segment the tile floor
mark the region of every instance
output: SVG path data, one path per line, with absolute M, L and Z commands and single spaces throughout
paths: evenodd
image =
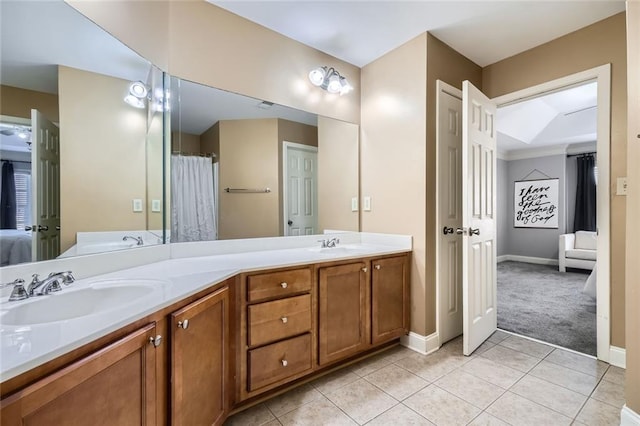
M 280 425 L 488 425 L 619 425 L 620 411 L 624 403 L 624 370 L 593 359 L 498 331 L 470 357 L 463 357 L 461 338 L 448 343 L 432 355 L 424 356 L 403 347 L 397 347 L 292 390 L 229 418 L 225 425 L 275 426 Z

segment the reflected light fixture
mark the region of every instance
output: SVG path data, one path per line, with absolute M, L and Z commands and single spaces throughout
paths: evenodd
M 141 81 L 132 82 L 129 86 L 129 93 L 125 96 L 124 101 L 130 105 L 137 108 L 145 108 L 145 104 L 144 99 L 146 99 L 149 91 L 148 87 Z
M 353 86 L 349 83 L 345 77 L 343 76 L 333 67 L 321 66 L 310 71 L 309 75 L 309 79 L 314 86 L 320 87 L 330 93 L 335 94 L 339 93 L 341 95 L 348 93 L 353 90 Z

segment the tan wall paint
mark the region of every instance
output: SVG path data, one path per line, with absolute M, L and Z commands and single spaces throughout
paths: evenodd
M 360 119 L 360 72 L 359 68 L 300 43 L 204 1 L 141 2 L 125 1 L 121 2 L 101 1 L 66 0 L 68 3 L 129 46 L 172 75 L 184 79 L 342 120 L 358 123 Z M 310 70 L 320 65 L 334 66 L 354 85 L 354 91 L 347 96 L 332 95 L 311 85 L 307 77 Z M 130 22 L 133 16 L 146 16 L 134 24 Z M 220 62 L 220 58 L 224 58 L 224 67 Z
M 612 63 L 611 106 L 611 162 L 610 177 L 613 186 L 618 178 L 627 175 L 627 145 L 626 141 L 627 123 L 627 79 L 625 14 L 621 13 L 542 45 L 483 68 L 483 91 L 491 98 L 608 63 Z M 625 278 L 626 202 L 624 196 L 616 196 L 612 186 L 611 197 L 611 344 L 620 347 L 625 347 Z
M 203 153 L 213 153 L 217 155 L 214 159 L 214 162 L 218 162 L 220 159 L 220 139 L 219 122 L 216 123 L 200 135 L 200 141 L 201 149 Z
M 145 213 L 132 213 L 132 199 L 139 198 L 144 202 L 146 193 L 145 162 L 146 111 L 133 108 L 124 103 L 120 95 L 128 90 L 128 81 L 61 66 L 58 73 L 59 83 L 61 160 L 61 251 L 66 250 L 76 242 L 76 232 L 146 229 Z
M 635 229 L 640 213 L 640 169 L 637 164 L 640 157 L 640 76 L 638 72 L 640 68 L 640 1 L 629 1 L 627 5 L 627 18 L 628 96 L 627 167 L 628 177 L 627 214 L 627 229 Z M 626 378 L 626 405 L 636 413 L 640 414 L 640 264 L 640 238 L 627 238 L 626 245 L 626 359 L 627 363 Z
M 372 196 L 372 212 L 362 212 L 361 221 L 362 231 L 407 234 L 413 236 L 413 251 L 411 271 L 412 291 L 411 330 L 422 335 L 426 333 L 425 311 L 426 307 L 425 271 L 426 253 L 425 229 L 426 203 L 426 108 L 427 34 L 422 34 L 362 68 L 362 85 L 361 155 L 361 196 Z
M 59 116 L 58 95 L 24 89 L 8 86 L 0 85 L 0 115 L 30 119 L 32 107 L 39 110 L 42 113 L 51 121 L 56 123 L 59 122 Z
M 171 131 L 171 138 L 172 152 L 179 151 L 186 154 L 199 153 L 201 152 L 201 139 L 200 135 L 196 135 L 177 131 Z
M 359 212 L 351 212 L 351 202 L 352 196 L 358 198 L 359 180 L 359 150 L 358 146 L 359 132 L 359 126 L 355 124 L 324 117 L 318 117 L 318 217 L 318 227 L 320 232 L 326 229 L 353 231 L 359 231 Z
M 283 195 L 283 191 L 284 185 L 283 178 L 283 142 L 289 142 L 318 147 L 318 127 L 304 124 L 282 119 L 278 119 L 278 174 L 279 178 L 278 182 L 279 202 L 279 235 L 284 235 L 284 221 L 280 219 L 284 216 Z
M 461 90 L 463 80 L 468 80 L 477 87 L 481 89 L 482 79 L 482 68 L 454 50 L 431 34 L 427 34 L 427 159 L 426 172 L 427 176 L 426 211 L 426 297 L 427 301 L 426 318 L 427 335 L 436 331 L 436 288 L 437 284 L 435 272 L 436 264 L 436 245 L 439 234 L 436 228 L 438 210 L 436 200 L 437 177 L 436 172 L 436 145 L 437 141 L 436 128 L 436 103 L 437 99 L 436 82 L 439 79 Z
M 278 138 L 277 119 L 262 119 L 258 120 L 229 120 L 220 122 L 220 148 L 219 189 L 219 239 L 227 239 L 278 236 L 279 230 L 278 151 Z M 222 189 L 227 188 L 270 188 L 272 192 L 248 194 L 236 193 L 227 193 Z
M 154 231 L 160 231 L 163 227 L 163 216 L 162 211 L 154 212 L 152 208 L 152 204 L 154 200 L 158 200 L 162 206 L 163 184 L 163 170 L 162 166 L 163 162 L 163 118 L 161 113 L 157 112 L 152 116 L 148 129 L 146 140 L 146 200 L 145 213 L 147 218 L 146 229 Z

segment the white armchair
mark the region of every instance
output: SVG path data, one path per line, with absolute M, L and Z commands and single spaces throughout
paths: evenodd
M 578 231 L 574 234 L 564 234 L 559 236 L 559 272 L 566 272 L 566 267 L 593 270 L 596 263 L 597 251 L 597 236 L 596 232 L 588 231 Z

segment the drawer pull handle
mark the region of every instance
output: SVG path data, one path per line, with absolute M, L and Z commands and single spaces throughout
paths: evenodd
M 186 319 L 183 321 L 179 321 L 177 325 L 179 329 L 180 328 L 187 329 L 189 325 L 189 321 L 190 320 Z
M 289 285 L 285 282 L 283 282 L 279 285 L 284 289 L 286 289 L 288 286 Z
M 282 323 L 286 324 L 288 322 L 288 318 L 286 317 L 282 317 L 281 319 Z
M 362 272 L 366 273 L 368 269 L 365 267 L 363 269 L 362 267 Z
M 281 363 L 283 367 L 286 367 L 288 365 L 288 361 L 284 359 L 280 361 L 282 362 Z
M 382 269 L 381 268 L 381 265 L 377 264 L 379 265 L 375 265 L 375 269 L 378 270 Z

